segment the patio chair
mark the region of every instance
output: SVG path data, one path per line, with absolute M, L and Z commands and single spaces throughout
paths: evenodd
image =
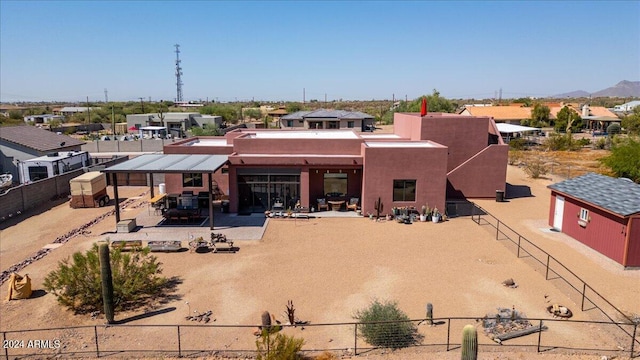
M 359 198 L 355 197 L 351 197 L 349 201 L 346 206 L 346 209 L 347 211 L 352 210 L 357 211 L 358 208 Z
M 326 200 L 325 198 L 320 198 L 322 199 L 317 199 L 318 207 L 318 211 L 323 210 L 323 209 L 328 211 L 329 209 L 329 205 Z

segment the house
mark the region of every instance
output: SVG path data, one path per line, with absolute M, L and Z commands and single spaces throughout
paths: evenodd
M 587 130 L 594 131 L 605 131 L 610 124 L 615 122 L 619 123 L 622 121 L 615 114 L 606 108 L 601 106 L 592 106 L 585 104 L 567 103 L 560 106 L 550 108 L 550 119 L 557 119 L 557 115 L 562 108 L 567 107 L 580 115 Z
M 101 108 L 99 107 L 74 107 L 70 106 L 68 107 L 57 108 L 53 110 L 53 111 L 55 115 L 70 116 L 78 113 L 82 113 L 94 110 L 97 110 Z
M 549 225 L 617 262 L 626 268 L 633 267 L 640 267 L 640 185 L 627 179 L 610 177 L 591 173 L 547 186 L 551 191 L 549 218 Z
M 640 106 L 640 100 L 634 100 L 636 101 L 631 101 L 623 104 L 614 106 L 613 110 L 614 112 L 618 112 L 625 113 L 634 111 L 636 107 Z
M 367 131 L 371 130 L 374 124 L 374 117 L 370 115 L 360 112 L 354 112 L 342 110 L 333 110 L 320 109 L 312 111 L 300 111 L 280 117 L 280 128 L 313 129 L 354 129 L 358 131 Z
M 167 128 L 169 133 L 175 138 L 179 138 L 184 137 L 184 132 L 195 126 L 202 127 L 206 124 L 220 126 L 223 122 L 222 116 L 205 115 L 195 112 L 169 112 L 167 113 L 157 113 L 137 114 L 127 115 L 127 128 L 130 132 L 137 133 L 141 127 L 158 126 Z
M 323 125 L 323 129 L 236 129 L 227 133 L 222 137 L 200 137 L 181 140 L 164 146 L 164 154 L 172 156 L 197 154 L 224 157 L 219 169 L 212 175 L 216 191 L 228 196 L 230 211 L 243 213 L 260 212 L 271 209 L 276 203 L 292 208 L 299 201 L 301 206 L 318 209 L 318 199 L 334 200 L 338 202 L 358 198 L 363 213 L 374 213 L 374 203 L 379 197 L 388 213 L 392 207 L 414 207 L 419 210 L 424 204 L 444 210 L 447 199 L 471 197 L 494 197 L 497 190 L 505 190 L 508 146 L 504 144 L 493 120 L 488 117 L 463 116 L 454 114 L 432 113 L 422 116 L 416 113 L 395 113 L 393 134 L 362 134 L 358 128 L 328 129 Z M 209 189 L 207 178 L 201 173 L 165 173 L 166 193 L 180 194 L 184 191 L 198 193 Z M 146 164 L 143 168 L 162 173 L 163 166 L 152 170 L 152 164 Z M 313 119 L 327 119 L 316 115 Z M 126 169 L 126 162 L 122 164 L 122 171 Z
M 531 114 L 532 108 L 519 105 L 512 106 L 465 106 L 463 110 L 458 113 L 467 116 L 485 116 L 493 118 L 496 123 L 505 123 L 517 125 L 521 124 L 522 120 L 527 120 L 531 119 Z
M 40 115 L 33 115 L 25 116 L 24 119 L 25 123 L 36 124 L 36 125 L 43 124 L 48 124 L 52 121 L 56 121 L 63 122 L 65 118 L 61 115 L 47 114 L 42 114 Z
M 11 173 L 16 180 L 20 178 L 18 167 L 18 163 L 37 157 L 39 157 L 58 152 L 81 151 L 81 146 L 84 142 L 65 135 L 58 134 L 33 126 L 28 126 L 16 126 L 0 127 L 0 173 Z

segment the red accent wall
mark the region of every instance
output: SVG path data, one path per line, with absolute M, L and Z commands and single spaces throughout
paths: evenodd
M 392 148 L 384 147 L 369 147 L 363 144 L 364 164 L 363 177 L 363 194 L 361 203 L 363 214 L 375 212 L 374 204 L 379 196 L 383 204 L 385 213 L 390 213 L 392 207 L 414 206 L 418 209 L 428 203 L 430 208 L 437 207 L 442 211 L 445 209 L 445 195 L 447 179 L 446 175 L 447 159 L 447 148 L 434 143 L 432 147 L 413 147 L 409 148 L 397 147 Z M 403 180 L 416 179 L 416 201 L 398 202 L 393 202 L 393 180 Z
M 623 265 L 623 260 L 627 227 L 627 219 L 615 215 L 571 197 L 567 195 L 561 195 L 565 197 L 562 227 L 562 232 Z M 580 226 L 578 222 L 581 208 L 588 209 L 590 220 L 585 227 Z M 553 212 L 555 205 L 555 199 L 558 194 L 553 192 L 551 198 L 551 203 L 549 217 L 549 223 L 553 225 Z
M 640 217 L 635 216 L 629 219 L 629 226 L 630 230 L 628 236 L 629 234 L 629 241 L 627 259 L 626 263 L 623 263 L 624 266 L 629 267 L 640 267 Z

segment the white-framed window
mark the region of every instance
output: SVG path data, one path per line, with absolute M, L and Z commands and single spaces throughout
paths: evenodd
M 580 220 L 584 221 L 588 221 L 589 219 L 589 211 L 587 209 L 581 208 L 580 213 L 580 217 L 579 215 Z

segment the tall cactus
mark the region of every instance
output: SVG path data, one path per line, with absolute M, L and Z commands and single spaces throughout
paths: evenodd
M 379 196 L 374 205 L 376 212 L 376 219 L 378 219 L 380 218 L 380 214 L 383 210 L 383 204 L 380 197 Z
M 478 350 L 477 333 L 476 328 L 472 325 L 467 325 L 463 328 L 462 349 L 462 353 L 461 360 L 477 360 L 477 348 Z
M 114 294 L 111 268 L 109 250 L 108 244 L 101 244 L 99 247 L 99 255 L 101 270 L 101 281 L 102 295 L 105 315 L 108 324 L 114 324 L 114 305 L 113 300 Z
M 427 303 L 426 308 L 426 323 L 429 325 L 433 325 L 433 306 L 431 303 Z

